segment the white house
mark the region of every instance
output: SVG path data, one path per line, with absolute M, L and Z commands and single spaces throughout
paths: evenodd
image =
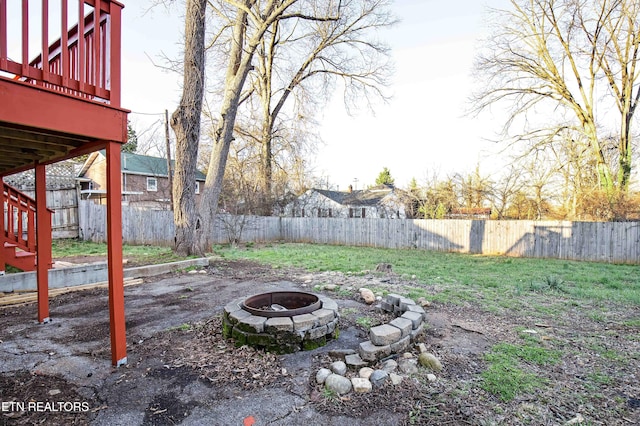
M 379 185 L 365 190 L 354 190 L 350 187 L 348 191 L 333 191 L 314 188 L 310 189 L 300 196 L 286 207 L 285 212 L 287 216 L 296 217 L 330 217 L 353 218 L 406 218 L 404 192 L 388 185 Z

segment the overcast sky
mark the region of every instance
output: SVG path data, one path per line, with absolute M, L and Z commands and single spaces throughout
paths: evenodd
M 332 186 L 344 189 L 351 183 L 359 188 L 372 183 L 384 166 L 389 168 L 398 185 L 405 187 L 413 176 L 419 181 L 436 171 L 443 176 L 450 173 L 472 171 L 479 162 L 482 172 L 489 173 L 500 168 L 501 162 L 495 154 L 502 147 L 486 140 L 494 138 L 502 123 L 487 117 L 480 120 L 463 115 L 468 106 L 467 99 L 475 84 L 471 76 L 474 55 L 484 34 L 487 7 L 505 8 L 509 0 L 395 0 L 394 12 L 401 22 L 384 33 L 391 48 L 396 70 L 390 90 L 392 97 L 390 103 L 376 106 L 375 116 L 364 110 L 353 116 L 347 115 L 338 92 L 318 119 L 322 125 L 320 134 L 324 141 L 314 161 L 316 174 L 324 176 Z M 123 106 L 135 112 L 130 117 L 139 133 L 153 128 L 163 136 L 159 115 L 143 115 L 138 113 L 163 113 L 164 109 L 174 110 L 180 98 L 180 77 L 154 66 L 163 52 L 169 56 L 177 56 L 182 30 L 181 9 L 148 8 L 147 0 L 124 1 L 123 31 Z

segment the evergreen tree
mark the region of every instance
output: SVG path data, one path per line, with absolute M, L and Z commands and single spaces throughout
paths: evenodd
M 375 181 L 376 185 L 386 185 L 393 186 L 395 181 L 392 177 L 388 168 L 386 167 L 385 166 L 378 176 Z

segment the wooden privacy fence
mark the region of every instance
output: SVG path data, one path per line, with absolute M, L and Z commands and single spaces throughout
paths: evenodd
M 46 191 L 46 203 L 47 207 L 53 210 L 52 221 L 52 237 L 56 239 L 61 238 L 78 238 L 78 198 L 76 188 L 71 189 L 58 189 Z M 35 198 L 35 190 L 23 190 L 22 192 L 31 198 Z
M 261 242 L 283 241 L 393 248 L 411 248 L 437 251 L 479 254 L 499 254 L 519 257 L 550 258 L 640 264 L 640 222 L 510 221 L 454 220 L 311 218 L 265 217 L 220 215 L 217 220 L 213 239 L 213 243 L 225 243 L 231 240 Z M 123 206 L 123 238 L 126 243 L 137 244 L 172 245 L 174 232 L 172 212 L 141 210 Z M 79 209 L 81 237 L 88 240 L 100 242 L 105 240 L 106 216 L 105 207 L 81 200 Z

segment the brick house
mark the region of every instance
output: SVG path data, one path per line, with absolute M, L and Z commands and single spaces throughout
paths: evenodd
M 161 209 L 166 209 L 170 207 L 171 193 L 167 170 L 167 160 L 163 158 L 122 152 L 121 159 L 122 204 L 144 208 Z M 104 203 L 106 176 L 106 160 L 104 150 L 90 154 L 80 170 L 77 179 L 79 183 L 81 198 L 93 200 L 98 203 Z M 196 194 L 198 194 L 207 177 L 201 172 L 196 170 Z

